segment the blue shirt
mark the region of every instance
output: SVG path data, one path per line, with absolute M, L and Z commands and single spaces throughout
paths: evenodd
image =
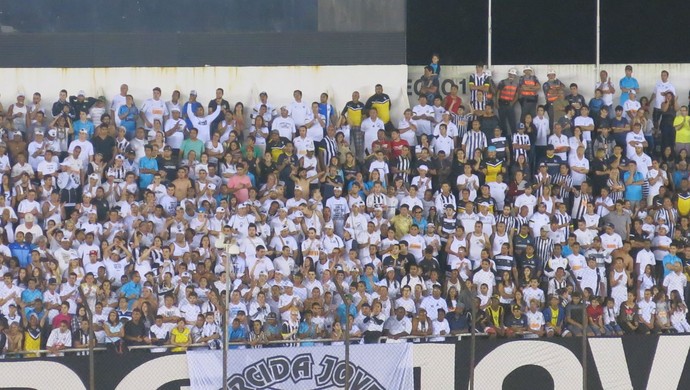
M 22 301 L 26 303 L 32 303 L 37 299 L 38 299 L 42 301 L 43 296 L 41 292 L 40 291 L 36 289 L 32 290 L 27 289 L 22 292 L 21 297 Z
M 129 281 L 123 285 L 120 290 L 122 296 L 128 299 L 128 307 L 131 311 L 133 305 L 136 300 L 140 297 L 142 289 L 141 285 L 133 281 Z M 133 298 L 129 297 L 132 295 L 136 296 Z
M 626 76 L 621 79 L 619 83 L 619 87 L 622 88 L 635 89 L 639 94 L 639 84 L 637 80 L 633 77 L 628 77 Z M 628 92 L 622 92 L 620 99 L 620 105 L 622 106 L 629 98 Z
M 133 105 L 132 107 L 128 107 L 124 105 L 119 108 L 117 115 L 119 116 L 127 113 L 127 116 L 121 120 L 121 126 L 125 127 L 128 134 L 134 134 L 136 127 L 136 119 L 139 114 L 139 110 Z
M 346 305 L 347 304 L 343 303 L 338 306 L 337 311 L 338 318 L 340 319 L 341 325 L 346 325 L 346 320 L 347 322 L 348 317 L 346 314 Z M 350 306 L 350 313 L 348 313 L 354 317 L 358 316 L 357 315 L 357 311 L 356 306 L 353 302 Z
M 156 158 L 143 156 L 139 161 L 139 169 L 149 169 L 158 170 L 158 164 Z M 154 175 L 149 173 L 140 173 L 140 188 L 145 189 L 148 185 L 152 183 Z
M 333 106 L 327 103 L 319 103 L 318 106 L 318 112 L 326 118 L 325 122 L 327 127 L 330 122 L 331 118 L 335 111 L 335 110 Z
M 245 329 L 241 326 L 237 329 L 233 329 L 231 325 L 228 330 L 228 335 L 230 343 L 231 342 L 241 342 L 246 340 L 246 334 Z M 231 349 L 238 349 L 239 346 L 235 345 L 232 345 L 227 348 Z
M 31 262 L 31 255 L 30 257 L 31 250 L 31 246 L 25 243 L 21 244 L 14 242 L 9 245 L 9 248 L 13 257 L 17 257 L 20 267 L 24 267 L 28 266 Z
M 636 184 L 625 184 L 625 199 L 632 201 L 638 201 L 642 200 L 642 185 Z M 634 175 L 633 182 L 638 181 L 642 181 L 644 178 L 642 174 L 638 170 Z M 624 184 L 630 176 L 630 172 L 625 172 L 623 176 Z
M 664 273 L 664 277 L 671 273 L 672 271 L 668 269 L 667 270 L 667 265 L 675 263 L 678 263 L 682 265 L 682 263 L 681 259 L 677 256 L 669 254 L 668 254 L 663 258 L 662 263 Z
M 95 128 L 92 122 L 88 120 L 84 122 L 80 120 L 76 120 L 78 121 L 73 122 L 73 126 L 75 134 L 78 134 L 81 129 L 85 129 L 86 130 L 88 134 L 88 138 L 91 139 L 94 133 Z

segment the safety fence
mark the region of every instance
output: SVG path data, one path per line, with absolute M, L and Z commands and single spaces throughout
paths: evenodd
M 91 376 L 96 389 L 221 389 L 225 383 L 230 389 L 301 389 L 326 388 L 375 389 L 379 388 L 440 389 L 552 388 L 559 389 L 659 389 L 690 388 L 690 366 L 686 363 L 690 346 L 690 335 L 640 335 L 587 338 L 584 343 L 581 337 L 524 339 L 493 339 L 483 335 L 473 338 L 468 334 L 448 336 L 436 343 L 411 337 L 375 344 L 359 345 L 360 339 L 352 339 L 349 363 L 344 358 L 344 345 L 325 345 L 328 340 L 295 340 L 287 347 L 271 341 L 261 349 L 235 342 L 228 350 L 228 371 L 226 378 L 219 369 L 222 359 L 222 350 L 210 350 L 204 345 L 190 345 L 185 352 L 175 353 L 168 352 L 154 353 L 147 351 L 151 346 L 132 347 L 121 355 L 96 347 L 92 356 L 80 355 L 89 352 L 85 349 L 65 349 L 62 357 L 13 358 L 6 356 L 0 363 L 0 376 L 3 387 L 46 389 L 63 388 L 88 390 Z M 390 379 L 411 378 L 411 381 L 385 382 Z M 344 374 L 348 367 L 350 371 L 347 382 Z M 325 344 L 310 347 L 309 343 Z M 317 379 L 322 386 L 315 385 Z

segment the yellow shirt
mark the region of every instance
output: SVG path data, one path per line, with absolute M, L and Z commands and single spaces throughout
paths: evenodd
M 683 126 L 680 129 L 676 131 L 675 142 L 682 143 L 690 143 L 690 116 L 686 116 L 684 117 L 679 115 L 675 117 L 675 118 L 673 123 L 674 127 L 680 125 L 682 122 Z
M 186 327 L 182 332 L 176 327 L 171 330 L 171 341 L 178 343 L 186 343 L 190 338 L 190 330 Z M 178 352 L 185 351 L 187 347 L 177 347 L 170 350 L 173 352 Z

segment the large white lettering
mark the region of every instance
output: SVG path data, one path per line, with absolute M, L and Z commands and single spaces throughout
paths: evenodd
M 589 341 L 589 347 L 593 356 L 597 371 L 598 371 L 601 384 L 604 389 L 632 389 L 633 387 L 630 378 L 625 353 L 623 347 L 621 338 L 591 338 Z
M 477 390 L 490 390 L 503 388 L 504 378 L 516 369 L 526 365 L 534 365 L 544 368 L 552 377 L 555 389 L 582 389 L 582 367 L 577 357 L 568 349 L 560 345 L 544 341 L 527 340 L 505 343 L 496 348 L 487 355 L 476 365 L 474 375 L 474 385 Z
M 647 389 L 651 390 L 662 389 L 682 388 L 679 384 L 690 348 L 690 336 L 680 336 L 674 336 L 660 337 L 656 349 L 647 385 Z
M 77 374 L 66 366 L 56 362 L 48 361 L 22 361 L 11 360 L 0 363 L 0 386 L 4 388 L 30 388 L 39 390 L 60 388 L 77 390 L 86 389 L 84 384 Z
M 178 354 L 176 355 L 170 355 L 159 357 L 142 364 L 132 371 L 124 378 L 121 380 L 116 389 L 119 390 L 125 390 L 145 388 L 155 389 L 170 382 L 178 380 L 188 379 L 189 377 L 187 366 L 187 360 L 185 354 Z

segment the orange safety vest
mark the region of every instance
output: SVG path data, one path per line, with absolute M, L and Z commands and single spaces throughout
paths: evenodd
M 517 92 L 517 85 L 515 85 L 504 83 L 504 85 L 500 92 L 499 96 L 499 100 L 503 101 L 512 102 L 514 99 Z
M 558 80 L 554 80 L 555 82 L 553 83 L 547 82 L 549 85 L 548 89 L 546 92 L 546 99 L 548 103 L 552 103 L 556 100 L 558 99 L 558 88 L 561 84 L 556 81 Z
M 521 88 L 520 95 L 522 97 L 533 97 L 537 96 L 537 91 L 532 91 L 522 90 Z M 532 78 L 528 79 L 523 79 L 523 81 L 524 85 L 529 86 L 536 86 L 536 80 Z

